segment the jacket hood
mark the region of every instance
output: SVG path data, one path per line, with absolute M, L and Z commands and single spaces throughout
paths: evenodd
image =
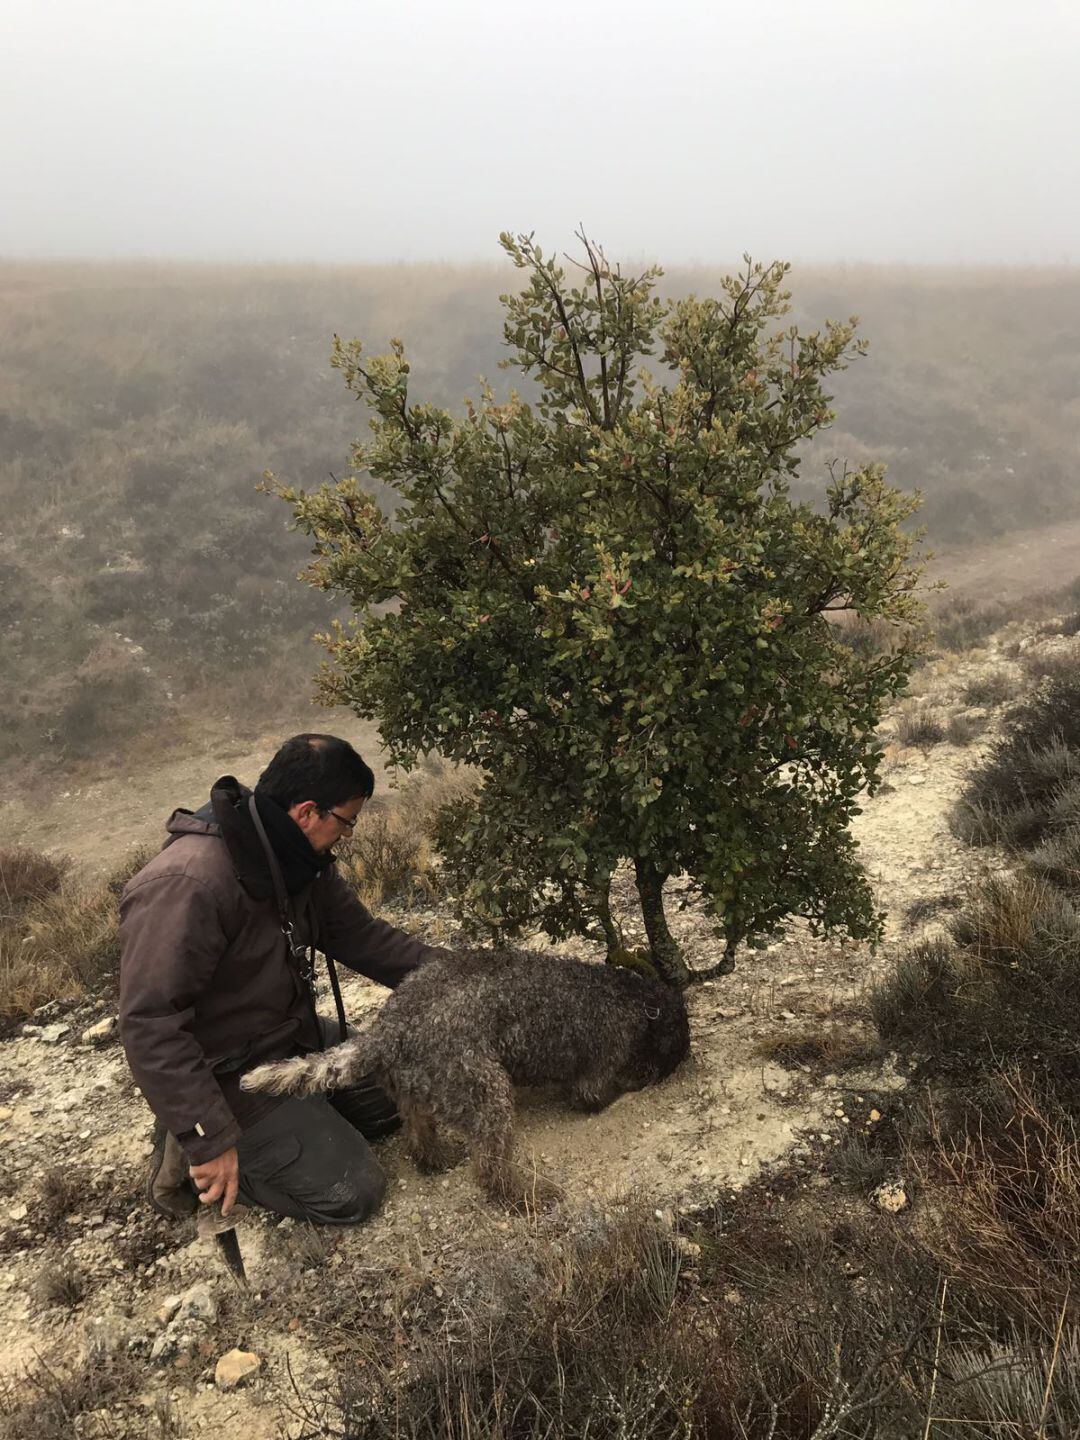
M 220 837 L 222 828 L 213 820 L 201 812 L 195 812 L 179 807 L 172 814 L 166 823 L 166 830 L 168 837 L 165 843 L 166 847 L 180 836 L 193 834 Z
M 255 900 L 273 899 L 275 891 L 262 842 L 257 833 L 248 808 L 252 791 L 229 774 L 214 783 L 208 803 L 195 812 L 182 809 L 175 810 L 165 826 L 169 836 L 166 847 L 182 835 L 198 835 L 224 839 L 240 886 Z M 283 876 L 286 892 L 291 896 L 309 887 L 321 872 L 333 862 L 333 855 L 315 852 L 300 828 L 280 806 L 256 791 L 256 804 Z

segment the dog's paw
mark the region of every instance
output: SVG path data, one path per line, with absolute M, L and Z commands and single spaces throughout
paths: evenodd
M 410 1155 L 417 1169 L 423 1174 L 439 1174 L 455 1168 L 463 1158 L 463 1146 L 440 1141 L 410 1148 Z

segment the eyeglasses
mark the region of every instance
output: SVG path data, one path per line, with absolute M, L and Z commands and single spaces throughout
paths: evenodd
M 350 819 L 341 815 L 332 808 L 325 813 L 335 818 L 342 827 L 349 833 L 353 831 L 357 822 L 356 818 Z

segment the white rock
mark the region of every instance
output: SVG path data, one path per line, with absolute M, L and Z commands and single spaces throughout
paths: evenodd
M 95 1044 L 103 1042 L 110 1038 L 116 1031 L 117 1025 L 115 1017 L 108 1016 L 82 1032 L 82 1043 Z
M 227 1352 L 220 1357 L 215 1368 L 214 1381 L 219 1389 L 225 1391 L 233 1390 L 261 1368 L 262 1361 L 255 1353 L 234 1349 Z
M 181 1306 L 181 1297 L 177 1295 L 172 1295 L 165 1298 L 155 1313 L 155 1320 L 163 1326 L 167 1324 L 175 1317 Z

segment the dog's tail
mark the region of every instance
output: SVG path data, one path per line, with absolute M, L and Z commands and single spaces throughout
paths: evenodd
M 243 1091 L 255 1091 L 278 1095 L 285 1094 L 303 1095 L 337 1090 L 370 1071 L 373 1057 L 365 1036 L 357 1036 L 325 1051 L 261 1065 L 242 1075 L 240 1084 Z

